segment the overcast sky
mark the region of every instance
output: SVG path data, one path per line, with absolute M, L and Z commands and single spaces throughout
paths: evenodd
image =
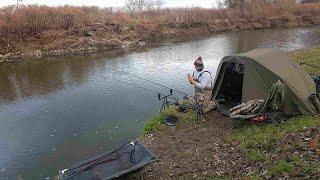
M 22 0 L 24 5 L 31 4 L 35 4 L 42 5 L 44 4 L 50 6 L 72 5 L 77 6 L 90 6 L 111 7 L 120 7 L 124 5 L 126 0 Z M 217 5 L 218 0 L 164 0 L 165 6 L 168 7 L 205 7 L 209 8 Z M 0 0 L 0 6 L 14 5 L 16 4 L 16 0 Z

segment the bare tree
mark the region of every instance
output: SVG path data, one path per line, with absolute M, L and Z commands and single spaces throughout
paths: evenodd
M 22 1 L 24 0 L 16 0 L 16 5 L 13 9 L 12 13 L 14 13 L 19 9 L 23 2 Z
M 226 3 L 225 0 L 218 0 L 217 5 L 218 3 L 218 8 L 225 8 L 226 7 Z
M 138 11 L 141 12 L 144 8 L 146 4 L 147 1 L 145 0 L 136 0 L 137 2 Z
M 139 11 L 140 12 L 145 8 L 146 4 L 146 0 L 127 0 L 126 3 L 126 9 L 131 12 Z
M 163 6 L 164 2 L 163 0 L 127 0 L 126 3 L 126 9 L 130 12 L 140 12 L 144 10 L 159 9 Z
M 247 0 L 225 0 L 225 5 L 230 8 L 243 8 Z
M 17 9 L 21 6 L 19 5 L 22 4 L 22 0 L 16 0 L 16 7 Z
M 164 1 L 162 0 L 155 0 L 155 5 L 157 9 L 161 9 L 164 4 Z
M 130 12 L 134 11 L 134 1 L 126 0 L 125 9 Z
M 157 9 L 161 9 L 162 5 L 163 7 L 164 1 L 162 0 L 146 0 L 146 9 L 148 10 Z

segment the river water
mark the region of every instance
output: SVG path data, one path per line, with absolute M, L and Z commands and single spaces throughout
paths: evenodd
M 163 84 L 191 94 L 193 90 L 187 82 L 186 74 L 192 71 L 194 59 L 199 56 L 203 57 L 206 68 L 214 74 L 220 60 L 223 56 L 249 50 L 260 47 L 273 47 L 287 51 L 314 46 L 320 44 L 320 27 L 303 28 L 278 30 L 244 31 L 225 33 L 184 43 L 166 44 L 160 47 L 111 58 L 107 57 L 70 57 L 45 60 L 30 60 L 22 62 L 4 64 L 0 65 L 0 179 L 10 179 L 20 177 L 27 179 L 44 179 L 57 175 L 57 170 L 66 168 L 80 161 L 97 154 L 111 149 L 123 143 L 134 139 L 139 136 L 142 131 L 144 123 L 158 111 L 161 104 L 157 99 L 156 91 L 166 94 L 168 90 L 129 75 L 131 73 L 149 80 Z

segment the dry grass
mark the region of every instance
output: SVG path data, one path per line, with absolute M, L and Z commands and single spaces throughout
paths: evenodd
M 159 39 L 165 37 L 169 33 L 177 29 L 187 31 L 192 28 L 201 28 L 206 29 L 209 25 L 214 26 L 214 31 L 218 31 L 229 30 L 238 26 L 231 27 L 234 23 L 241 22 L 245 24 L 249 24 L 254 21 L 262 22 L 274 17 L 285 17 L 289 18 L 299 16 L 320 17 L 320 3 L 300 4 L 293 3 L 289 0 L 282 0 L 275 3 L 269 4 L 262 0 L 252 0 L 251 3 L 245 4 L 244 9 L 204 9 L 198 8 L 150 10 L 139 13 L 128 13 L 122 10 L 109 8 L 105 9 L 101 9 L 96 7 L 74 7 L 70 6 L 58 7 L 36 6 L 26 6 L 15 10 L 14 7 L 8 7 L 0 8 L 0 54 L 16 51 L 23 50 L 21 47 L 26 46 L 26 43 L 38 44 L 38 48 L 59 38 L 67 36 L 83 36 L 83 33 L 75 33 L 74 29 L 79 29 L 99 24 L 100 25 L 106 26 L 102 33 L 97 33 L 99 37 L 112 38 L 122 36 L 133 37 L 143 39 Z M 217 29 L 218 26 L 222 26 Z

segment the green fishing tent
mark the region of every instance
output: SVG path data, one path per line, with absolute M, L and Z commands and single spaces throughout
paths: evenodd
M 287 114 L 316 114 L 317 111 L 310 98 L 313 94 L 316 94 L 316 87 L 312 78 L 298 64 L 293 61 L 282 51 L 275 49 L 265 48 L 263 49 L 257 49 L 244 53 L 235 55 L 227 56 L 222 59 L 218 68 L 213 90 L 213 99 L 217 100 L 223 98 L 226 100 L 225 109 L 230 108 L 240 103 L 246 102 L 253 99 L 266 99 L 273 84 L 280 80 L 285 86 L 285 98 L 280 110 Z

